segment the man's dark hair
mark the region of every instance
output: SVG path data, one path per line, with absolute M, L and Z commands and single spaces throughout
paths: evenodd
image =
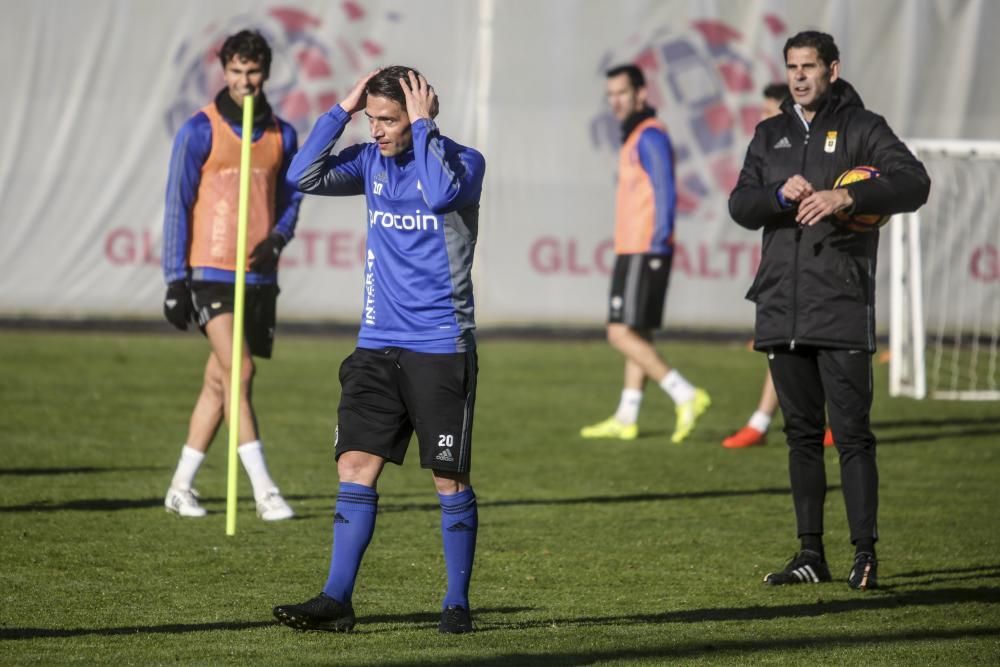
M 243 60 L 258 63 L 261 67 L 265 78 L 269 77 L 269 72 L 272 59 L 272 52 L 267 42 L 259 31 L 244 30 L 228 37 L 224 42 L 218 54 L 223 68 L 236 56 Z
M 645 86 L 645 78 L 640 68 L 633 64 L 622 64 L 614 67 L 606 71 L 606 78 L 610 79 L 622 75 L 627 75 L 633 88 L 637 90 Z
M 820 60 L 829 68 L 834 61 L 839 61 L 839 50 L 835 43 L 834 38 L 829 34 L 817 31 L 802 31 L 789 38 L 784 45 L 783 53 L 786 63 L 789 49 L 794 48 L 815 48 Z
M 791 96 L 790 95 L 790 90 L 788 85 L 784 83 L 771 83 L 764 87 L 762 93 L 765 98 L 772 99 L 780 102 Z
M 367 82 L 365 90 L 367 95 L 387 98 L 398 103 L 402 109 L 406 111 L 406 99 L 399 79 L 408 80 L 408 73 L 412 71 L 415 76 L 420 76 L 420 72 L 415 68 L 395 65 L 383 68 Z

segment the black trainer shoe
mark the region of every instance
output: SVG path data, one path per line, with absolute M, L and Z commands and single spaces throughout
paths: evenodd
M 442 613 L 439 625 L 439 633 L 445 633 L 456 634 L 472 632 L 473 628 L 470 611 L 460 606 L 452 606 L 445 607 Z
M 354 611 L 351 605 L 342 603 L 323 593 L 319 595 L 301 604 L 292 604 L 275 606 L 273 610 L 273 615 L 280 623 L 299 630 L 315 630 L 337 632 L 351 632 L 356 622 Z
M 767 584 L 774 585 L 831 582 L 832 578 L 828 565 L 817 552 L 803 550 L 791 558 L 783 571 L 766 574 L 763 581 Z
M 873 554 L 865 552 L 856 554 L 853 566 L 848 579 L 848 583 L 851 588 L 858 590 L 870 590 L 878 587 L 877 580 L 877 560 Z

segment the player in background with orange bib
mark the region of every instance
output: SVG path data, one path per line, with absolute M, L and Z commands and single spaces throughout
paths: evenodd
M 581 430 L 581 437 L 632 440 L 638 436 L 638 415 L 647 378 L 657 383 L 675 403 L 676 420 L 671 442 L 680 443 L 691 433 L 697 419 L 711 403 L 708 394 L 690 383 L 661 357 L 653 343 L 653 331 L 660 328 L 672 261 L 676 195 L 672 148 L 666 128 L 655 116 L 655 111 L 647 105 L 647 91 L 643 74 L 637 66 L 628 63 L 607 71 L 607 97 L 613 114 L 622 125 L 623 141 L 619 156 L 615 222 L 615 263 L 610 291 L 607 336 L 609 343 L 625 356 L 624 385 L 618 408 L 612 417 Z
M 288 519 L 294 515 L 269 474 L 250 397 L 254 370 L 252 356 L 271 358 L 278 292 L 277 265 L 281 250 L 293 236 L 301 195 L 285 184 L 285 173 L 297 147 L 297 135 L 291 126 L 274 115 L 262 90 L 271 64 L 271 49 L 259 32 L 242 31 L 227 38 L 219 53 L 226 85 L 211 103 L 194 114 L 178 131 L 171 156 L 163 232 L 163 271 L 168 286 L 164 302 L 164 317 L 177 328 L 186 330 L 189 322 L 197 323 L 212 347 L 204 371 L 203 385 L 190 419 L 188 436 L 164 502 L 167 510 L 186 518 L 206 515 L 193 488 L 194 478 L 222 420 L 228 415 L 233 341 L 234 284 L 244 95 L 254 95 L 254 106 L 247 247 L 252 249 L 247 261 L 242 372 L 240 387 L 239 456 L 251 480 L 258 516 L 267 521 Z

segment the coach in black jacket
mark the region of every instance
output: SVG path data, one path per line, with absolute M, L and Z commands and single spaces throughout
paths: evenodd
M 731 217 L 744 228 L 763 229 L 762 261 L 747 297 L 757 304 L 754 348 L 767 352 L 785 422 L 791 483 L 801 549 L 783 571 L 766 575 L 766 584 L 813 583 L 831 580 L 822 541 L 826 484 L 822 443 L 826 408 L 840 458 L 842 485 L 856 560 L 847 581 L 852 588 L 865 589 L 877 586 L 875 549 L 878 482 L 874 438 L 869 421 L 872 393 L 871 355 L 875 350 L 874 296 L 878 230 L 840 221 L 835 214 L 890 214 L 916 210 L 927 200 L 930 184 L 926 171 L 880 116 L 866 110 L 852 86 L 839 78 L 839 52 L 830 34 L 808 31 L 790 37 L 784 48 L 787 77 L 792 96 L 782 104 L 782 114 L 759 123 L 729 203 Z M 836 177 L 854 166 L 877 167 L 881 176 L 833 190 Z

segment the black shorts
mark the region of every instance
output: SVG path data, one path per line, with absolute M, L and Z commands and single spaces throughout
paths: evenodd
M 672 255 L 629 254 L 617 256 L 613 272 L 610 293 L 608 322 L 613 323 L 621 323 L 638 330 L 649 330 L 661 328 L 662 319 L 671 266 Z
M 272 354 L 276 319 L 276 301 L 280 291 L 277 285 L 246 285 L 244 303 L 244 331 L 247 344 L 252 355 L 263 358 L 270 358 Z M 208 322 L 216 316 L 234 313 L 234 285 L 230 283 L 201 281 L 192 282 L 192 291 L 193 301 L 197 314 L 199 326 L 203 333 Z
M 358 348 L 342 363 L 339 373 L 342 391 L 338 412 L 335 454 L 338 459 L 345 451 L 361 451 L 376 455 L 396 464 L 402 464 L 412 435 L 415 430 L 419 443 L 421 467 L 460 473 L 468 472 L 471 467 L 471 439 L 478 367 L 476 349 L 458 353 L 422 353 L 393 347 L 376 350 Z

